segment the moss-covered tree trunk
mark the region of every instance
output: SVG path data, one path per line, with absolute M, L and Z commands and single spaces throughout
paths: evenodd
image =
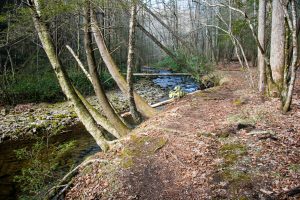
M 97 18 L 95 14 L 93 9 L 91 9 L 91 25 L 94 37 L 103 60 L 113 78 L 121 90 L 124 94 L 127 94 L 127 84 L 125 79 L 120 73 L 118 68 L 110 54 L 105 44 L 105 42 L 99 25 L 97 21 Z M 134 95 L 135 101 L 137 105 L 138 110 L 146 117 L 151 117 L 153 116 L 158 112 L 150 106 L 142 97 L 135 92 L 134 91 Z
M 80 99 L 77 95 L 62 65 L 60 60 L 55 52 L 55 47 L 51 37 L 48 29 L 45 23 L 42 19 L 38 0 L 31 0 L 33 1 L 28 0 L 28 3 L 31 7 L 31 11 L 34 24 L 39 37 L 44 49 L 51 64 L 53 68 L 63 92 L 66 96 L 72 103 L 74 107 L 75 111 L 79 118 L 82 122 L 87 130 L 93 137 L 98 145 L 100 146 L 103 151 L 107 151 L 109 149 L 109 145 L 103 135 L 101 131 L 97 126 L 96 122 L 89 112 Z
M 134 64 L 134 60 L 135 56 L 134 52 L 135 46 L 136 23 L 137 10 L 137 6 L 133 0 L 131 3 L 131 13 L 129 29 L 129 39 L 128 50 L 127 69 L 127 84 L 128 90 L 127 95 L 129 104 L 130 112 L 135 123 L 139 123 L 141 122 L 141 118 L 140 114 L 137 110 L 136 105 L 134 100 L 133 87 L 133 79 L 132 81 L 133 75 L 133 71 L 132 71 Z
M 90 29 L 90 2 L 91 1 L 87 0 L 85 1 L 84 16 L 84 45 L 89 69 L 89 73 L 92 80 L 92 84 L 100 105 L 105 115 L 111 123 L 112 123 L 119 133 L 122 136 L 126 135 L 129 131 L 129 129 L 121 120 L 118 115 L 117 115 L 109 102 L 101 84 L 98 74 L 96 65 L 96 61 L 94 55 L 92 47 L 92 35 Z

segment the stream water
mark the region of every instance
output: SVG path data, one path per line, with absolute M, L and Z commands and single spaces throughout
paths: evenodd
M 21 173 L 21 169 L 27 165 L 28 161 L 22 160 L 17 159 L 16 154 L 14 150 L 24 148 L 29 148 L 37 141 L 31 140 L 23 140 L 19 141 L 7 141 L 1 144 L 0 145 L 0 200 L 4 200 L 17 199 L 20 194 L 20 190 L 18 184 L 14 182 L 14 176 Z M 75 126 L 69 127 L 67 132 L 60 134 L 56 136 L 50 137 L 49 143 L 54 144 L 61 144 L 70 141 L 75 141 L 77 146 L 72 152 L 71 154 L 66 157 L 63 157 L 64 163 L 68 163 L 68 160 L 72 160 L 73 162 L 78 163 L 82 162 L 84 158 L 97 152 L 101 150 L 96 144 L 91 136 L 86 131 L 82 124 L 78 124 Z M 168 91 L 174 89 L 174 87 L 179 85 L 184 91 L 188 93 L 193 92 L 199 89 L 198 85 L 191 77 L 185 76 L 159 76 L 152 79 L 153 83 L 159 86 L 163 89 Z M 144 72 L 155 73 L 171 73 L 167 70 L 157 70 L 150 68 L 144 68 Z M 64 168 L 67 172 L 68 167 Z M 163 99 L 167 99 L 167 96 Z
M 158 86 L 167 91 L 172 90 L 176 87 L 174 86 L 180 86 L 184 92 L 189 93 L 193 92 L 200 89 L 200 87 L 199 85 L 192 77 L 188 76 L 158 76 L 152 80 L 154 84 Z M 164 75 L 164 74 L 168 74 L 173 73 L 169 70 L 161 70 L 150 68 L 145 68 L 144 67 L 143 72 L 150 73 L 156 73 Z

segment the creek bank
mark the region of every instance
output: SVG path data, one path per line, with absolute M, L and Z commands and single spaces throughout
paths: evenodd
M 87 131 L 86 131 L 81 123 L 67 128 L 64 134 L 53 135 L 48 138 L 44 137 L 42 141 L 40 137 L 33 139 L 18 140 L 14 141 L 12 140 L 4 142 L 0 146 L 0 199 L 11 200 L 18 199 L 21 195 L 25 195 L 20 188 L 27 186 L 28 183 L 18 182 L 14 179 L 18 176 L 22 175 L 22 170 L 28 169 L 29 167 L 33 168 L 33 163 L 37 161 L 41 163 L 36 167 L 34 172 L 36 180 L 40 180 L 38 176 L 43 176 L 46 172 L 48 178 L 52 180 L 50 184 L 55 184 L 56 179 L 59 179 L 73 167 L 73 166 L 78 164 L 88 156 L 92 155 L 101 150 Z M 59 155 L 59 160 L 54 162 L 58 164 L 55 168 L 55 173 L 47 173 L 47 167 L 43 166 L 46 162 L 51 163 L 46 156 L 56 154 L 59 150 L 58 146 L 73 142 L 74 147 L 68 151 Z M 32 153 L 32 159 L 24 158 L 20 159 L 15 152 L 22 149 Z M 35 179 L 28 175 L 27 179 Z M 43 171 L 43 175 L 38 173 Z M 47 183 L 41 182 L 41 185 Z M 34 147 L 35 151 L 31 151 Z M 39 145 L 38 149 L 36 145 Z
M 66 195 L 66 199 L 251 199 L 299 199 L 300 171 L 300 126 L 298 122 L 300 115 L 300 100 L 298 95 L 300 91 L 300 83 L 298 79 L 291 112 L 286 115 L 282 114 L 279 107 L 280 103 L 278 99 L 262 99 L 258 93 L 248 88 L 248 84 L 244 77 L 244 73 L 239 71 L 228 72 L 229 84 L 188 95 L 173 103 L 168 105 L 164 111 L 140 125 L 132 134 L 122 140 L 106 154 L 98 153 L 94 155 L 92 159 L 103 159 L 109 161 L 105 163 L 94 163 L 81 169 L 80 173 L 73 179 L 73 183 Z
M 16 140 L 29 138 L 40 133 L 48 133 L 52 135 L 64 132 L 67 128 L 79 123 L 79 121 L 69 102 L 60 102 L 55 104 L 43 103 L 35 104 L 31 103 L 18 105 L 11 109 L 3 108 L 0 116 L 0 143 L 10 140 Z M 135 88 L 138 93 L 147 100 L 148 103 L 155 103 L 168 94 L 163 90 L 158 86 L 154 85 L 151 80 L 145 79 L 141 79 L 135 84 Z M 110 101 L 119 113 L 126 111 L 128 108 L 128 103 L 125 97 L 120 90 L 116 89 L 107 92 L 107 95 Z M 91 96 L 87 98 L 97 109 L 99 109 L 99 105 L 95 96 Z

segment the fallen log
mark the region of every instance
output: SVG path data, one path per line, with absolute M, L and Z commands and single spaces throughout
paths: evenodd
M 191 74 L 189 73 L 133 73 L 133 76 L 191 76 Z
M 173 98 L 171 99 L 170 99 L 163 101 L 150 105 L 152 108 L 156 108 L 160 106 L 164 106 L 163 105 L 171 103 L 175 101 L 176 99 L 177 98 Z M 123 117 L 126 117 L 130 115 L 130 112 L 124 112 L 126 113 L 123 113 L 119 116 Z M 190 93 L 186 94 L 185 96 L 193 95 L 194 94 L 202 91 L 204 90 L 197 90 L 197 91 Z

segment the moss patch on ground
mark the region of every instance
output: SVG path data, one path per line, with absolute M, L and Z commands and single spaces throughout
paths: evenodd
M 226 183 L 227 189 L 233 194 L 235 199 L 239 199 L 243 197 L 243 194 L 240 194 L 240 191 L 242 191 L 246 188 L 252 187 L 253 174 L 245 169 L 244 171 L 240 164 L 244 163 L 243 162 L 243 158 L 247 155 L 247 148 L 244 144 L 237 142 L 231 142 L 221 145 L 219 151 L 219 155 L 223 161 L 219 167 L 219 172 L 217 176 L 218 181 Z
M 230 144 L 226 144 L 222 145 L 219 151 L 219 153 L 224 160 L 224 162 L 226 166 L 236 164 L 239 158 L 240 158 L 245 155 L 246 155 L 247 151 L 246 146 L 242 144 L 238 143 L 228 143 Z
M 152 155 L 164 146 L 166 145 L 167 141 L 168 140 L 162 137 L 157 137 L 155 138 L 147 136 L 137 136 L 136 134 L 132 134 L 130 137 L 130 141 L 124 148 L 121 153 L 121 166 L 124 168 L 129 168 L 133 166 L 136 159 L 140 158 L 144 158 Z

